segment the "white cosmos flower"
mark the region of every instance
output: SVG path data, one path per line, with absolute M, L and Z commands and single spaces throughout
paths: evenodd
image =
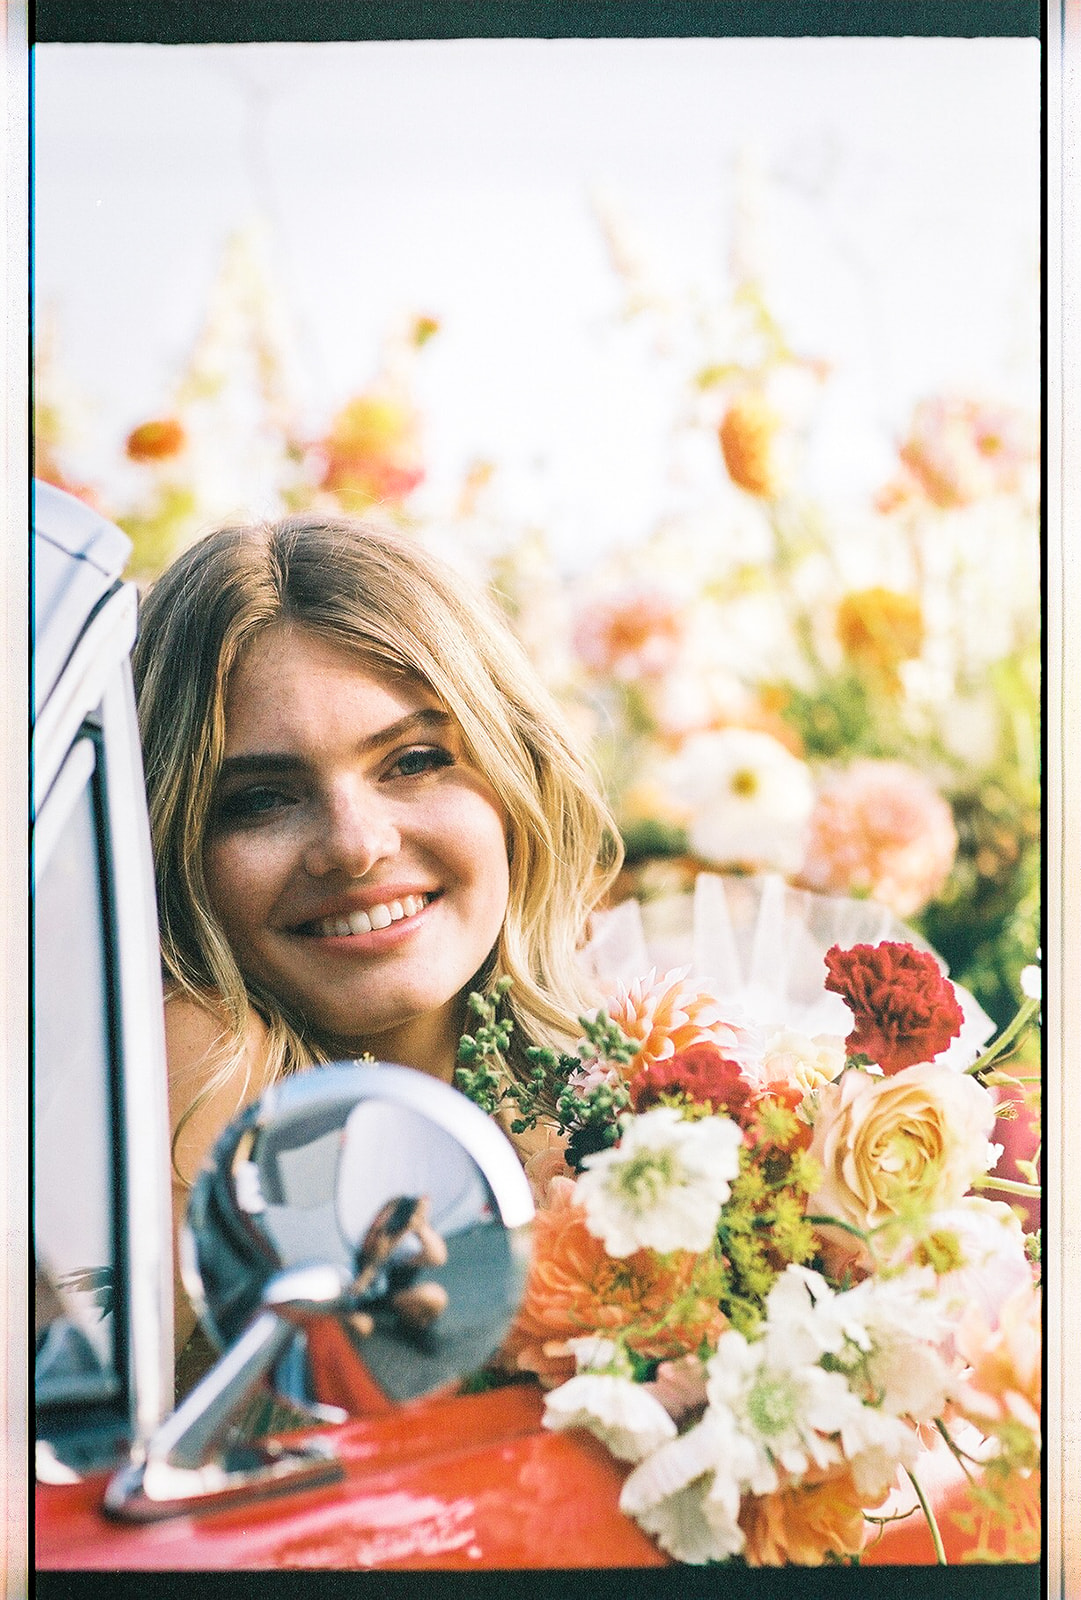
M 876 1408 L 895 1417 L 906 1416 L 917 1422 L 931 1420 L 942 1412 L 951 1380 L 951 1369 L 941 1350 L 950 1333 L 950 1320 L 931 1268 L 915 1269 L 887 1278 L 872 1277 L 835 1297 L 853 1359 L 838 1358 L 853 1371 L 858 1364 Z
M 847 1415 L 841 1430 L 841 1447 L 850 1467 L 856 1492 L 867 1504 L 876 1502 L 894 1483 L 900 1466 L 914 1467 L 923 1448 L 916 1430 L 900 1418 L 868 1405 L 861 1405 Z
M 771 735 L 758 730 L 730 727 L 689 737 L 664 773 L 669 791 L 689 812 L 688 835 L 691 848 L 699 857 L 718 865 L 737 863 L 787 872 L 798 870 L 804 853 L 806 827 L 816 798 L 809 767 Z
M 711 1409 L 729 1412 L 741 1437 L 753 1446 L 754 1462 L 744 1484 L 753 1494 L 768 1494 L 779 1485 L 779 1470 L 800 1478 L 811 1466 L 824 1470 L 841 1460 L 840 1443 L 833 1437 L 860 1404 L 841 1373 L 826 1371 L 816 1364 L 786 1359 L 785 1340 L 780 1336 L 748 1343 L 736 1330 L 728 1330 L 720 1337 L 716 1354 L 709 1360 L 707 1390 Z
M 842 1348 L 846 1336 L 844 1318 L 838 1303 L 839 1298 L 820 1274 L 791 1262 L 773 1283 L 766 1300 L 767 1318 L 765 1340 L 782 1344 L 787 1362 L 814 1364 L 826 1353 L 835 1353 Z
M 662 1405 L 640 1384 L 629 1378 L 613 1373 L 583 1372 L 545 1396 L 544 1426 L 553 1430 L 582 1427 L 594 1434 L 618 1459 L 639 1462 L 677 1434 L 675 1424 Z
M 635 1519 L 676 1560 L 691 1564 L 724 1559 L 741 1551 L 745 1537 L 737 1522 L 742 1485 L 754 1464 L 754 1452 L 735 1430 L 731 1416 L 723 1411 L 708 1411 L 699 1424 L 665 1444 L 637 1466 L 625 1482 L 620 1499 L 620 1508 Z
M 950 1270 L 938 1273 L 937 1289 L 951 1322 L 973 1304 L 978 1305 L 990 1327 L 996 1326 L 1000 1307 L 1014 1291 L 1032 1282 L 1032 1273 L 1025 1251 L 1025 1235 L 1018 1217 L 1006 1203 L 979 1195 L 967 1195 L 950 1208 L 933 1213 L 923 1220 L 920 1237 L 904 1240 L 889 1262 L 893 1268 L 912 1258 L 923 1239 L 935 1235 L 953 1240 L 958 1251 L 959 1263 Z
M 723 1561 L 742 1550 L 746 1538 L 734 1517 L 723 1523 L 719 1507 L 707 1506 L 709 1479 L 698 1479 L 636 1514 L 635 1519 L 644 1530 L 654 1538 L 659 1546 L 679 1562 L 690 1565 L 703 1565 L 712 1561 Z
M 585 1207 L 587 1226 L 613 1257 L 624 1257 L 647 1247 L 663 1253 L 679 1249 L 702 1251 L 710 1245 L 723 1207 L 731 1192 L 729 1181 L 737 1176 L 741 1131 L 729 1118 L 717 1115 L 688 1122 L 676 1108 L 660 1106 L 627 1120 L 619 1146 L 587 1156 L 577 1184 L 577 1197 Z

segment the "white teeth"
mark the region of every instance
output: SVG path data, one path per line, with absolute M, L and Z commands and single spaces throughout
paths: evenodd
M 346 917 L 330 917 L 322 919 L 316 926 L 316 932 L 321 936 L 344 936 L 367 933 L 388 927 L 393 923 L 418 914 L 429 902 L 428 895 L 407 895 L 402 899 L 371 907 L 367 912 L 359 910 Z

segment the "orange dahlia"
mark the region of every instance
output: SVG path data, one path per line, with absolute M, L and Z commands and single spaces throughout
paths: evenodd
M 501 1354 L 501 1364 L 510 1370 L 534 1372 L 546 1387 L 554 1387 L 575 1375 L 575 1360 L 565 1341 L 595 1332 L 608 1337 L 624 1334 L 631 1349 L 648 1358 L 675 1358 L 696 1349 L 703 1339 L 713 1344 L 727 1324 L 714 1299 L 694 1294 L 694 1274 L 700 1258 L 692 1252 L 678 1251 L 663 1257 L 648 1249 L 617 1260 L 608 1255 L 601 1240 L 587 1229 L 584 1210 L 576 1201 L 573 1182 L 556 1177 L 549 1186 L 547 1207 L 538 1212 L 534 1225 L 533 1256 L 523 1302 Z
M 609 1008 L 610 1018 L 640 1048 L 625 1072 L 629 1081 L 644 1068 L 702 1043 L 714 1043 L 724 1054 L 739 1063 L 746 1041 L 746 1030 L 727 1021 L 716 999 L 686 979 L 684 972 L 676 969 L 656 979 L 653 971 L 620 992 Z

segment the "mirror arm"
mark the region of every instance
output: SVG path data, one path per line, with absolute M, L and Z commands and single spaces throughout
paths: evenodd
M 340 1268 L 321 1264 L 279 1273 L 266 1284 L 265 1307 L 224 1355 L 108 1485 L 104 1503 L 107 1513 L 123 1520 L 147 1521 L 249 1499 L 287 1487 L 300 1487 L 339 1479 L 343 1472 L 332 1450 L 317 1439 L 286 1449 L 272 1440 L 231 1443 L 227 1438 L 230 1426 L 294 1337 L 298 1327 L 337 1309 L 350 1279 Z
M 161 1460 L 173 1467 L 195 1470 L 205 1465 L 232 1421 L 285 1350 L 295 1332 L 290 1323 L 272 1311 L 263 1311 L 158 1429 L 147 1445 L 147 1460 Z

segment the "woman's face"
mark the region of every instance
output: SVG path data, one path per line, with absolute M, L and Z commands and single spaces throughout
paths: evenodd
M 338 646 L 301 627 L 284 623 L 264 632 L 242 654 L 229 680 L 225 751 L 204 848 L 204 868 L 211 902 L 241 970 L 305 1018 L 326 1048 L 345 1057 L 365 1052 L 449 1077 L 462 1020 L 460 996 L 494 947 L 507 910 L 509 877 L 504 814 L 489 784 L 468 763 L 459 729 L 428 689 L 412 680 L 374 674 Z

